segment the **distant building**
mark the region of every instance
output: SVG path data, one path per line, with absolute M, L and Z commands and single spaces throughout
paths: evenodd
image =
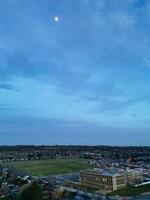
M 141 171 L 137 170 L 134 170 L 130 169 L 125 172 L 126 181 L 128 185 L 132 185 L 139 184 L 143 182 L 143 173 Z
M 91 187 L 95 189 L 103 191 L 107 191 L 107 192 L 120 189 L 126 187 L 125 175 L 108 169 L 106 170 L 99 169 L 96 169 L 92 170 L 88 170 L 80 172 L 80 184 L 87 187 Z

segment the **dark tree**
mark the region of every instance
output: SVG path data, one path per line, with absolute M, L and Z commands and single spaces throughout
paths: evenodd
M 19 198 L 17 199 L 22 200 L 42 200 L 42 189 L 38 183 L 36 182 L 32 182 L 34 183 L 24 185 L 21 190 L 19 194 Z

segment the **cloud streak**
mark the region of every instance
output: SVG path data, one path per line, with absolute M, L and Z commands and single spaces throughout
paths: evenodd
M 17 89 L 13 86 L 10 84 L 4 83 L 0 83 L 0 89 L 13 90 L 17 91 Z
M 0 103 L 8 106 L 1 106 L 1 118 L 9 119 L 17 117 L 24 118 L 28 116 L 30 118 L 39 118 L 46 121 L 56 119 L 64 124 L 64 132 L 70 126 L 68 122 L 79 122 L 101 126 L 113 127 L 114 123 L 116 127 L 144 127 L 149 127 L 148 121 L 143 123 L 142 119 L 149 119 L 149 107 L 150 95 L 149 91 L 150 79 L 149 80 L 150 72 L 149 68 L 150 64 L 149 47 L 150 40 L 149 36 L 150 32 L 149 13 L 150 3 L 147 1 L 127 0 L 124 2 L 120 1 L 92 1 L 88 0 L 64 1 L 52 1 L 28 0 L 25 2 L 17 0 L 12 1 L 8 0 L 2 0 L 0 7 L 0 34 L 1 38 L 0 45 Z M 58 24 L 53 20 L 54 16 L 58 16 L 60 20 Z M 132 113 L 137 116 L 141 116 L 140 121 L 132 116 Z M 99 135 L 99 129 L 94 129 L 97 133 Z M 8 107 L 13 112 L 7 112 Z M 8 12 L 10 18 L 8 21 Z M 75 133 L 71 130 L 73 136 Z

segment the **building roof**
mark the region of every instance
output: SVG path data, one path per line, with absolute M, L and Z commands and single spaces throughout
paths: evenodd
M 106 169 L 96 168 L 92 170 L 87 170 L 82 172 L 93 173 L 99 173 L 101 175 L 108 176 L 112 176 L 110 177 L 114 176 L 118 176 L 123 174 L 121 173 L 120 173 L 115 169 Z

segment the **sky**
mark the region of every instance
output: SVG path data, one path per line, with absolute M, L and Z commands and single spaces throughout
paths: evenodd
M 53 145 L 57 144 L 92 145 L 150 145 L 150 0 L 96 0 L 20 0 L 1 0 L 0 3 L 0 144 L 14 145 L 15 144 L 44 144 Z

